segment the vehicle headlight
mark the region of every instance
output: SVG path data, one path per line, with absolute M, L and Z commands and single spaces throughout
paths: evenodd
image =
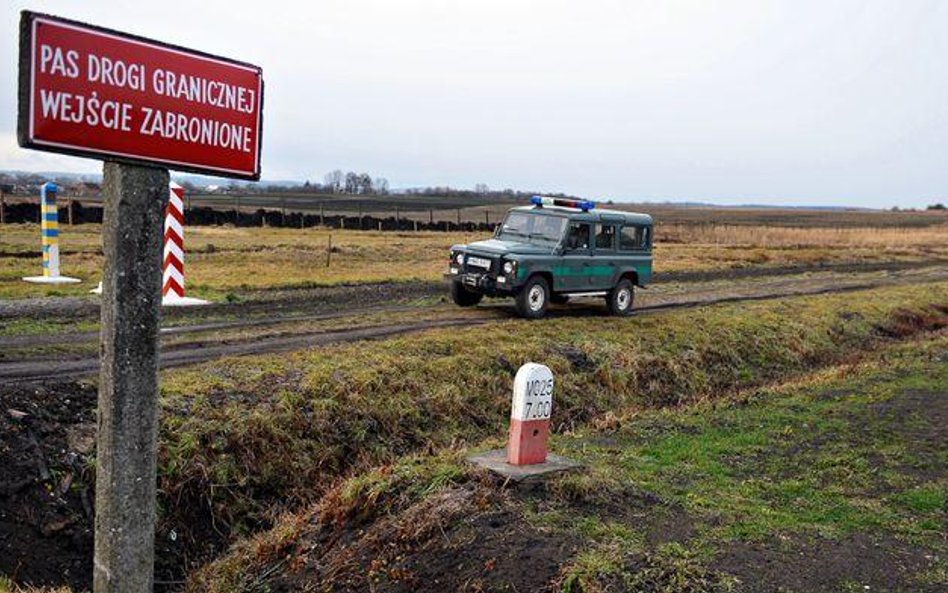
M 513 274 L 516 268 L 516 262 L 509 261 L 504 263 L 503 270 L 506 275 L 510 275 Z
M 455 260 L 458 265 L 462 265 L 464 260 L 464 254 L 462 253 L 457 253 L 455 257 Z

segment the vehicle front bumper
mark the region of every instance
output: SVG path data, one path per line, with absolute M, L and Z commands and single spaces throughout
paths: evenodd
M 516 288 L 515 278 L 509 278 L 503 275 L 495 276 L 488 272 L 458 272 L 445 273 L 443 277 L 445 281 L 452 282 L 459 282 L 466 288 L 489 296 L 498 295 L 502 295 L 506 296 L 512 294 Z

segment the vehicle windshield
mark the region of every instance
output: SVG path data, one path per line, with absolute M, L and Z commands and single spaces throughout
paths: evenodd
M 509 212 L 505 218 L 497 234 L 497 239 L 536 243 L 556 243 L 561 240 L 568 220 L 564 217 L 525 212 Z

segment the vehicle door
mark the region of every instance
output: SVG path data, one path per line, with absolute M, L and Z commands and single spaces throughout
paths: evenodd
M 560 274 L 554 273 L 555 290 L 577 292 L 589 290 L 589 283 L 587 271 L 591 260 L 591 225 L 585 222 L 571 221 L 569 225 L 561 263 L 559 267 Z M 562 282 L 558 282 L 558 277 L 562 278 Z
M 651 227 L 644 225 L 625 225 L 619 230 L 617 262 L 621 271 L 635 270 L 641 281 L 647 281 L 651 275 L 651 256 L 650 252 L 651 242 Z
M 615 223 L 603 222 L 594 225 L 594 234 L 592 256 L 586 270 L 587 279 L 590 289 L 597 291 L 611 289 L 618 274 L 616 255 L 617 231 L 618 227 Z

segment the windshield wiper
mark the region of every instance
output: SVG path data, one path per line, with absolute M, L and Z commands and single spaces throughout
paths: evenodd
M 554 241 L 555 239 L 543 234 L 527 234 L 528 240 L 535 239 L 540 239 L 544 241 Z

